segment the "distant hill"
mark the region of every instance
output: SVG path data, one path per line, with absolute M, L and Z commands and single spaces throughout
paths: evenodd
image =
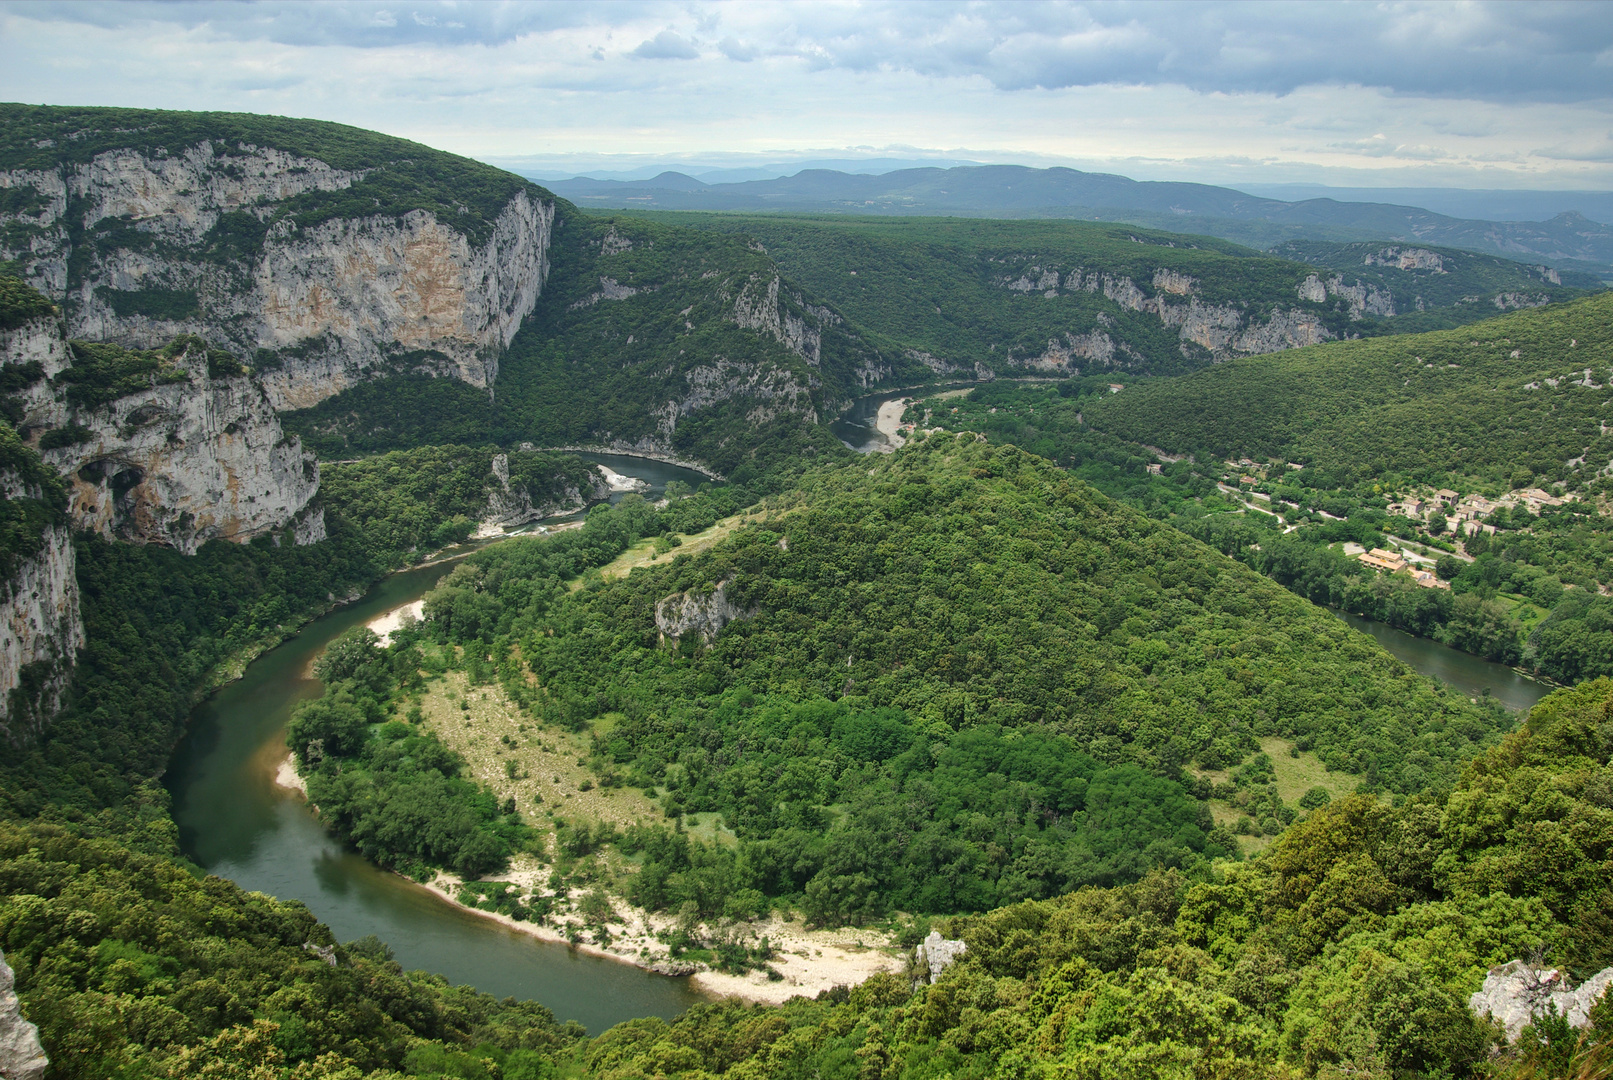
M 620 181 L 579 178 L 549 183 L 551 190 L 585 207 L 947 215 L 990 217 L 1064 217 L 1128 222 L 1172 231 L 1202 233 L 1265 248 L 1286 239 L 1336 240 L 1392 240 L 1443 245 L 1613 275 L 1613 229 L 1570 210 L 1543 221 L 1498 222 L 1450 217 L 1414 206 L 1315 198 L 1291 202 L 1251 195 L 1228 188 L 1194 183 L 1137 181 L 1122 176 L 1056 168 L 995 165 L 904 169 L 874 177 L 814 168 L 780 179 L 710 184 L 679 174 L 667 174 L 648 180 Z
M 664 223 L 755 238 L 784 273 L 852 319 L 870 338 L 897 355 L 913 349 L 963 366 L 981 362 L 1000 374 L 1079 369 L 1089 373 L 1113 368 L 1164 375 L 1197 368 L 1208 359 L 1333 339 L 1450 328 L 1514 309 L 1573 299 L 1601 283 L 1589 274 L 1543 269 L 1457 249 L 1398 244 L 1291 241 L 1266 254 L 1225 242 L 1110 224 L 1067 221 L 634 211 Z M 1275 329 L 1309 322 L 1311 332 L 1281 340 Z M 1136 296 L 1120 283 L 1135 282 Z

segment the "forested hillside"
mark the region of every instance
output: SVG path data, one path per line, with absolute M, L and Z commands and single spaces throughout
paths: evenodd
M 1490 1076 L 1504 1078 L 1605 1075 L 1613 1017 L 1605 1000 L 1583 1038 L 1560 1020 L 1541 1021 L 1500 1058 L 1490 1057 L 1499 1035 L 1465 1008 L 1489 965 L 1542 952 L 1580 976 L 1613 962 L 1613 826 L 1607 722 L 1613 684 L 1603 681 L 1547 698 L 1519 731 L 1470 765 L 1455 790 L 1392 809 L 1362 796 L 1319 810 L 1246 866 L 1227 866 L 1197 880 L 1169 870 L 1117 888 L 1093 888 L 941 923 L 969 949 L 933 986 L 883 974 L 855 988 L 774 1008 L 725 1003 L 696 1007 L 672 1023 L 653 1018 L 625 1023 L 589 1039 L 555 1025 L 546 1010 L 448 988 L 426 974 L 403 974 L 373 939 L 333 950 L 329 965 L 311 951 L 332 941 L 298 904 L 279 904 L 212 878 L 198 882 L 169 862 L 41 826 L 0 826 L 0 942 L 36 1015 L 59 1077 L 273 1075 L 294 1067 L 297 1078 L 388 1076 L 543 1078 L 558 1075 L 704 1077 L 1026 1076 L 1057 1071 L 1095 1077 Z
M 815 423 L 878 380 L 927 370 L 912 359 L 896 366 L 835 312 L 781 277 L 770 259 L 741 240 L 632 220 L 601 222 L 563 207 L 553 249 L 550 285 L 503 358 L 493 395 L 454 382 L 403 377 L 360 386 L 286 420 L 325 457 L 472 439 L 557 445 L 587 444 L 686 456 L 727 474 L 749 462 L 755 474 L 785 456 L 834 452 L 835 444 Z
M 1468 328 L 1411 337 L 1323 345 L 1302 351 L 1237 360 L 1187 378 L 1139 385 L 1088 411 L 1089 422 L 1097 429 L 1173 452 L 1207 452 L 1220 457 L 1250 456 L 1296 462 L 1348 482 L 1394 471 L 1430 483 L 1456 479 L 1508 483 L 1519 468 L 1546 479 L 1592 483 L 1613 456 L 1613 447 L 1601 425 L 1613 361 L 1613 295 L 1602 293 L 1561 307 L 1519 312 Z
M 1043 385 L 1001 384 L 979 387 L 964 397 L 924 402 L 910 415 L 914 422 L 975 431 L 1049 457 L 1120 500 L 1163 518 L 1319 604 L 1334 606 L 1568 683 L 1613 673 L 1613 604 L 1602 593 L 1613 581 L 1609 519 L 1598 510 L 1609 484 L 1597 462 L 1613 459 L 1613 444 L 1602 437 L 1609 342 L 1606 298 L 1596 297 L 1559 309 L 1502 316 L 1460 331 L 1343 344 L 1225 365 L 1181 380 L 1135 382 L 1116 395 L 1100 377 Z M 1421 588 L 1408 575 L 1379 574 L 1341 550 L 1403 545 L 1450 588 Z M 1448 524 L 1449 505 L 1409 519 L 1400 501 L 1441 488 L 1489 500 L 1481 521 Z M 1516 493 L 1546 488 L 1568 497 L 1524 504 Z M 1193 453 L 1186 461 L 1161 459 L 1169 451 Z
M 1043 370 L 1059 342 L 1076 354 L 1064 365 L 1090 374 L 1114 368 L 1170 375 L 1202 366 L 1207 358 L 1272 351 L 1304 343 L 1256 333 L 1255 328 L 1294 310 L 1317 321 L 1321 330 L 1313 340 L 1414 332 L 1471 322 L 1514 307 L 1570 299 L 1601 285 L 1592 275 L 1544 271 L 1492 256 L 1400 244 L 1295 242 L 1264 253 L 1221 240 L 1105 223 L 642 212 L 669 224 L 755 236 L 785 272 L 835 304 L 877 340 L 959 362 L 978 362 L 1004 375 L 1027 366 Z M 1146 310 L 1101 279 L 1132 281 L 1163 308 Z M 1102 333 L 1114 339 L 1116 352 L 1084 355 L 1071 340 Z M 1245 337 L 1218 341 L 1207 330 L 1244 327 Z M 1163 319 L 1172 304 L 1183 309 Z
M 458 765 L 419 724 L 420 676 L 460 667 L 476 685 L 496 681 L 532 724 L 596 733 L 591 764 L 599 783 L 661 793 L 668 817 L 717 811 L 740 845 L 711 847 L 629 833 L 622 849 L 646 854 L 623 890 L 643 907 L 717 914 L 738 889 L 799 904 L 815 923 L 862 922 L 895 909 L 946 914 L 1135 878 L 1152 867 L 1204 868 L 1206 859 L 1235 854 L 1236 843 L 1199 802 L 1210 792 L 1187 768 L 1227 769 L 1256 753 L 1260 736 L 1280 736 L 1377 789 L 1409 794 L 1446 783 L 1507 721 L 1413 675 L 1362 636 L 1183 534 L 1114 503 L 1040 459 L 965 436 L 928 439 L 874 465 L 827 468 L 804 476 L 800 492 L 770 499 L 760 519 L 704 553 L 572 591 L 567 580 L 664 525 L 648 506 L 595 511 L 582 534 L 555 541 L 512 541 L 471 557 L 427 597 L 423 627 L 381 652 L 355 641 L 348 670 L 294 721 L 290 738 L 328 823 L 388 866 L 461 868 L 544 836 L 524 836 L 513 798 L 499 817 L 492 797 L 455 786 Z M 424 842 L 443 829 L 396 827 L 432 804 L 475 810 L 452 840 Z M 1249 809 L 1281 823 L 1296 814 L 1264 788 Z
M 1306 263 L 1135 227 L 1067 223 L 592 216 L 515 176 L 419 146 L 335 125 L 234 115 L 0 106 L 0 297 L 0 562 L 13 596 L 81 613 L 83 641 L 60 631 L 61 711 L 7 740 L 0 761 L 0 944 L 59 1077 L 283 1080 L 608 1078 L 1383 1077 L 1606 1075 L 1608 1005 L 1585 1040 L 1547 1019 L 1509 1048 L 1465 1004 L 1488 965 L 1521 956 L 1584 976 L 1613 961 L 1613 681 L 1589 681 L 1548 698 L 1526 721 L 1419 676 L 1310 600 L 1349 607 L 1572 683 L 1613 671 L 1613 531 L 1602 525 L 1613 301 L 1602 295 L 1435 334 L 1291 347 L 1567 297 L 1569 290 L 1501 262 L 1430 249 L 1306 248 Z M 725 1002 L 588 1035 L 542 1008 L 402 971 L 374 937 L 340 945 L 300 902 L 245 892 L 185 861 L 162 778 L 199 697 L 320 614 L 489 525 L 600 503 L 608 493 L 577 445 L 692 460 L 714 479 L 599 506 L 543 536 L 510 538 L 463 558 L 385 640 L 358 626 L 312 660 L 322 691 L 250 765 L 291 750 L 318 819 L 355 852 L 476 906 L 605 948 L 628 919 L 656 958 L 783 982 L 759 918 L 913 943 L 933 926 L 968 948 L 934 986 L 904 971 L 769 1010 Z M 129 544 L 85 507 L 162 509 L 201 446 L 239 449 L 210 490 L 262 506 L 241 481 L 257 456 L 283 455 L 303 501 L 253 540 Z M 909 442 L 892 455 L 853 456 L 823 423 L 870 387 L 980 379 L 968 396 L 920 402 Z M 1392 514 L 1389 500 L 1415 484 L 1497 494 L 1535 485 L 1583 496 L 1498 509 L 1464 551 L 1438 516 Z M 1422 552 L 1448 590 L 1366 572 L 1342 545 L 1402 542 Z M 1278 766 L 1320 778 L 1310 790 L 1279 785 Z M 251 398 L 255 427 L 220 408 Z M 7 632 L 40 622 L 19 602 Z M 161 407 L 110 407 L 161 390 Z

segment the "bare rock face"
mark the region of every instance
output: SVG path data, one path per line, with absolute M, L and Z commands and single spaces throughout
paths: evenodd
M 1415 270 L 1430 271 L 1440 274 L 1448 273 L 1443 264 L 1443 259 L 1437 252 L 1418 248 L 1386 247 L 1378 252 L 1366 255 L 1364 259 L 1364 265 L 1379 265 L 1402 270 Z
M 967 952 L 967 945 L 961 940 L 944 939 L 938 931 L 933 931 L 915 949 L 915 973 L 921 978 L 927 977 L 927 981 L 932 984 L 938 981 L 942 973 Z
M 1038 292 L 1050 299 L 1075 290 L 1101 294 L 1122 309 L 1150 314 L 1177 332 L 1185 355 L 1198 348 L 1216 359 L 1279 351 L 1333 339 L 1318 314 L 1302 308 L 1279 308 L 1258 319 L 1242 303 L 1206 303 L 1199 295 L 1199 280 L 1170 268 L 1157 268 L 1149 281 L 1152 294 L 1128 277 L 1077 268 L 1061 273 L 1055 268 L 1032 266 L 1017 276 L 1000 277 L 998 285 L 1013 292 Z M 1138 355 L 1131 345 L 1101 328 L 1082 334 L 1069 333 L 1050 341 L 1041 355 L 1020 360 L 1025 366 L 1048 371 L 1068 370 L 1082 359 L 1106 368 Z M 1326 284 L 1313 273 L 1297 286 L 1296 299 L 1319 305 L 1335 294 L 1349 296 L 1353 312 L 1359 309 L 1379 314 L 1375 307 L 1389 302 L 1387 296 L 1361 289 L 1359 298 L 1338 279 Z M 1113 321 L 1102 314 L 1098 320 L 1107 328 Z
M 1479 1018 L 1492 1017 L 1504 1025 L 1509 1040 L 1515 1040 L 1523 1029 L 1553 1006 L 1574 1028 L 1588 1027 L 1590 1009 L 1613 985 L 1613 968 L 1604 969 L 1573 989 L 1565 976 L 1556 969 L 1540 969 L 1521 960 L 1516 960 L 1490 970 L 1480 990 L 1470 996 L 1469 1007 Z
M 279 531 L 299 517 L 318 491 L 318 466 L 295 437 L 286 437 L 263 386 L 247 375 L 212 376 L 204 350 L 193 347 L 172 360 L 173 378 L 91 409 L 70 409 L 63 401 L 61 421 L 78 425 L 86 436 L 79 442 L 42 451 L 43 458 L 71 481 L 71 514 L 77 527 L 132 542 L 165 544 L 190 554 L 210 539 L 246 540 Z M 292 538 L 301 544 L 324 538 L 323 516 L 316 511 L 295 524 Z
M 76 574 L 75 550 L 69 530 L 58 525 L 46 529 L 42 551 L 22 561 L 12 579 L 0 583 L 0 736 L 20 745 L 39 733 L 60 708 L 77 652 L 86 644 Z
M 237 252 L 230 237 L 273 219 L 284 203 L 301 195 L 346 190 L 366 174 L 281 150 L 203 140 L 180 153 L 123 148 L 51 170 L 0 170 L 0 188 L 31 189 L 46 208 L 28 220 L 33 234 L 15 251 L 0 241 L 0 257 L 24 259 L 32 282 L 65 309 L 69 336 L 152 348 L 181 333 L 196 333 L 262 365 L 268 398 L 275 409 L 305 408 L 384 370 L 426 371 L 490 388 L 496 375 L 498 358 L 536 302 L 547 275 L 554 204 L 527 190 L 515 194 L 497 216 L 487 237 L 473 244 L 464 231 L 424 209 L 396 216 L 339 217 L 303 225 L 285 215 Z M 104 222 L 127 221 L 126 237 L 75 250 L 67 216 L 71 198 L 76 226 L 95 231 Z
M 663 637 L 678 638 L 687 633 L 698 632 L 708 644 L 729 623 L 755 617 L 755 609 L 741 609 L 730 600 L 726 591 L 729 581 L 722 581 L 710 593 L 702 595 L 695 589 L 665 597 L 657 602 L 655 610 L 656 625 Z
M 308 508 L 318 489 L 318 466 L 295 437 L 286 437 L 262 384 L 245 373 L 215 374 L 205 346 L 196 341 L 166 360 L 146 388 L 91 405 L 73 403 L 74 355 L 55 320 L 37 320 L 0 337 L 0 367 L 25 373 L 33 380 L 11 397 L 23 414 L 18 426 L 38 433 L 60 428 L 75 432 L 74 441 L 42 450 L 40 456 L 70 482 L 70 516 L 75 527 L 134 542 L 167 544 L 189 554 L 211 538 L 245 540 L 292 525 L 293 542 L 312 543 L 325 537 L 322 512 Z M 241 371 L 232 360 L 219 371 Z
M 497 530 L 519 525 L 607 499 L 615 488 L 602 469 L 595 469 L 593 482 L 586 492 L 568 483 L 556 501 L 534 503 L 529 491 L 511 483 L 508 454 L 499 453 L 492 456 L 491 469 L 493 484 L 489 492 L 488 509 L 480 524 L 481 530 Z M 621 490 L 638 490 L 631 486 Z
M 12 330 L 0 330 L 0 367 L 16 369 L 16 374 L 32 378 L 26 386 L 12 395 L 26 415 L 47 413 L 54 404 L 55 396 L 50 382 L 72 364 L 61 322 L 52 316 L 32 319 Z
M 37 1027 L 23 1017 L 18 999 L 14 991 L 14 975 L 0 952 L 0 1078 L 7 1080 L 41 1080 L 49 1063 L 39 1040 Z

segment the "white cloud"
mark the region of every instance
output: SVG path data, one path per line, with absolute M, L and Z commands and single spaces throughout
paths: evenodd
M 1443 4 L 1320 5 L 821 2 L 738 4 L 652 0 L 611 5 L 423 2 L 292 4 L 159 3 L 135 0 L 118 5 L 0 4 L 0 98 L 38 102 L 237 109 L 330 119 L 370 127 L 474 155 L 579 160 L 629 154 L 676 162 L 729 154 L 753 164 L 812 149 L 809 157 L 843 157 L 847 146 L 929 148 L 927 154 L 1035 164 L 1065 163 L 1146 177 L 1230 182 L 1259 180 L 1613 187 L 1605 134 L 1613 117 L 1605 82 L 1610 6 Z
M 644 41 L 632 51 L 631 55 L 647 59 L 673 59 L 688 60 L 697 59 L 700 55 L 699 50 L 688 40 L 670 30 L 663 30 L 652 38 Z

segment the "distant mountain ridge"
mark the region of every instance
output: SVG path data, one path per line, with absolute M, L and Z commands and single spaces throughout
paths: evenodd
M 865 175 L 811 168 L 781 179 L 709 184 L 684 174 L 668 172 L 647 180 L 623 181 L 582 178 L 547 182 L 548 188 L 584 207 L 725 211 L 732 210 L 1008 217 L 1064 217 L 1122 221 L 1156 228 L 1213 235 L 1264 248 L 1293 239 L 1349 241 L 1379 239 L 1451 246 L 1569 269 L 1613 275 L 1613 228 L 1568 210 L 1542 222 L 1503 222 L 1449 217 L 1419 207 L 1321 198 L 1287 202 L 1206 184 L 1134 180 L 1119 175 L 1007 165 L 903 169 L 881 175 Z

